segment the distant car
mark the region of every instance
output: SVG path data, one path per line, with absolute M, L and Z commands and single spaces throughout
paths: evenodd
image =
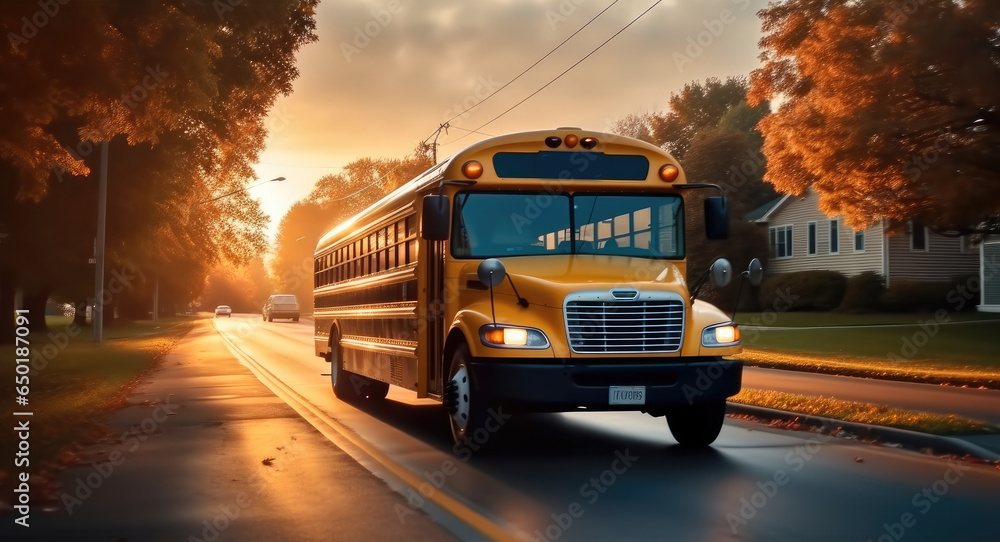
M 275 318 L 289 318 L 295 322 L 299 321 L 300 313 L 299 305 L 295 295 L 287 294 L 276 294 L 270 296 L 262 309 L 262 316 L 265 321 L 271 322 Z
M 215 317 L 225 316 L 227 317 L 231 317 L 232 311 L 230 307 L 226 305 L 218 305 L 215 310 Z

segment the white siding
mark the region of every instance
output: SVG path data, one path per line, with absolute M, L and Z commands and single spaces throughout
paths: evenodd
M 994 312 L 1000 312 L 1000 240 L 985 241 L 981 246 L 981 255 L 982 259 L 980 271 L 981 275 L 982 291 L 981 305 L 977 308 L 981 311 Z
M 865 252 L 856 253 L 854 249 L 854 233 L 841 219 L 839 225 L 839 254 L 830 254 L 830 219 L 818 210 L 818 195 L 810 193 L 804 198 L 790 198 L 767 218 L 770 227 L 789 224 L 793 225 L 793 258 L 770 258 L 767 265 L 767 274 L 775 274 L 809 270 L 831 270 L 838 271 L 850 276 L 866 271 L 882 272 L 882 242 L 883 238 L 881 225 L 874 226 L 865 231 Z M 807 224 L 814 221 L 817 225 L 817 255 L 807 255 Z
M 928 251 L 911 251 L 910 234 L 904 231 L 888 237 L 887 241 L 888 251 L 888 264 L 887 283 L 891 284 L 898 280 L 917 281 L 944 281 L 960 276 L 977 275 L 980 271 L 979 250 L 962 250 L 962 238 L 946 237 L 931 233 L 927 237 Z

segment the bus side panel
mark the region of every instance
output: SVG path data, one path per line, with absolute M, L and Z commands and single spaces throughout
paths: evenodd
M 418 379 L 417 372 L 417 358 L 412 356 L 393 355 L 382 352 L 376 352 L 353 348 L 345 345 L 344 352 L 345 357 L 344 364 L 346 370 L 374 379 L 411 390 L 416 392 Z

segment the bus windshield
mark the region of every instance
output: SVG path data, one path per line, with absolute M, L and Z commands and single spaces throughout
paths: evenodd
M 479 258 L 550 254 L 600 254 L 661 259 L 679 259 L 684 257 L 683 234 L 683 201 L 678 195 L 552 194 L 545 192 L 490 193 L 484 192 L 465 192 L 456 195 L 451 246 L 452 256 L 459 258 Z

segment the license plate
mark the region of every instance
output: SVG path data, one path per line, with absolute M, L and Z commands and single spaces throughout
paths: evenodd
M 645 404 L 646 390 L 646 386 L 611 386 L 609 389 L 609 404 L 614 405 L 640 405 Z

